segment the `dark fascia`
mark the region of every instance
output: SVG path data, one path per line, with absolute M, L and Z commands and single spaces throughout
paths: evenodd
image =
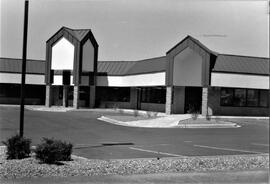
M 116 74 L 109 74 L 106 72 L 98 72 L 97 75 L 100 76 L 130 76 L 134 75 L 149 74 L 153 74 L 162 72 L 166 72 L 166 70 L 160 70 L 158 71 L 144 72 L 139 72 L 128 74 L 122 74 L 124 75 Z
M 17 74 L 21 74 L 21 72 L 9 71 L 4 71 L 0 70 L 0 73 L 4 73 Z M 44 72 L 45 73 L 31 72 L 27 72 L 26 70 L 26 74 L 39 75 L 43 75 L 46 73 Z
M 22 59 L 18 58 L 12 58 L 4 57 L 0 57 L 0 61 L 1 59 L 14 60 L 22 61 Z M 45 60 L 39 59 L 27 59 L 27 63 L 28 61 L 35 62 L 37 61 L 38 62 L 45 62 Z
M 96 48 L 100 47 L 99 46 L 91 30 L 92 29 L 88 29 L 87 28 L 88 32 L 84 38 L 83 38 L 81 42 L 82 42 L 83 45 L 88 39 L 89 38 L 91 42 L 92 42 L 94 47 Z M 87 30 L 85 29 L 76 29 L 79 30 Z
M 57 34 L 63 30 L 67 29 L 73 31 L 77 31 L 75 29 L 67 28 L 69 27 L 62 26 L 59 30 L 50 37 L 46 42 L 47 43 L 48 42 L 57 35 Z M 74 34 L 69 33 L 76 41 L 81 42 L 78 38 L 75 37 L 77 36 L 72 35 Z M 76 29 L 79 30 L 90 30 L 88 29 Z
M 193 41 L 200 47 L 207 52 L 211 54 L 215 55 L 219 54 L 217 52 L 213 51 L 208 48 L 198 40 L 189 35 L 186 36 L 186 37 L 174 46 L 168 51 L 167 50 L 166 55 L 168 54 L 178 46 L 184 42 L 185 40 L 190 39 Z
M 67 27 L 62 26 L 59 30 L 50 37 L 46 42 L 47 43 L 48 42 L 54 37 L 61 31 L 65 28 Z

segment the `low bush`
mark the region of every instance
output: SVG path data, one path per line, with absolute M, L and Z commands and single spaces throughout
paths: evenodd
M 193 120 L 197 120 L 197 119 L 199 115 L 199 113 L 197 112 L 193 112 L 191 115 Z
M 43 138 L 42 143 L 38 145 L 37 146 L 35 150 L 36 156 L 36 158 L 45 163 L 52 164 L 56 163 L 60 161 L 70 161 L 71 159 L 72 147 L 74 146 L 70 143 L 67 143 L 60 140 L 51 139 L 45 138 Z
M 211 121 L 211 116 L 207 114 L 206 116 L 206 120 L 209 121 Z
M 29 157 L 29 156 L 31 152 L 30 148 L 31 140 L 20 136 L 21 135 L 16 135 L 9 138 L 5 141 L 2 142 L 3 144 L 7 146 L 7 150 L 6 155 L 7 155 L 7 159 L 21 159 Z

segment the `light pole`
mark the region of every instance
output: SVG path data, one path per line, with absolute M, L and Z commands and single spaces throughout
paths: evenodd
M 25 79 L 26 67 L 27 49 L 27 39 L 28 21 L 28 10 L 29 0 L 25 0 L 24 20 L 23 40 L 22 58 L 21 78 L 21 92 L 20 109 L 20 130 L 19 134 L 22 138 L 23 137 L 24 131 L 24 106 L 25 88 Z

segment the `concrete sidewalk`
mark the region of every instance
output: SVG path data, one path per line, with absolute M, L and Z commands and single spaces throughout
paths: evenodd
M 26 178 L 7 180 L 0 180 L 2 184 L 37 184 L 35 183 L 44 184 L 51 184 L 55 183 L 62 184 L 70 184 L 74 183 L 81 184 L 97 183 L 99 184 L 104 183 L 130 184 L 149 183 L 147 184 L 160 183 L 160 184 L 167 183 L 173 184 L 188 183 L 208 183 L 206 184 L 213 183 L 215 184 L 220 183 L 241 183 L 245 184 L 252 183 L 269 183 L 269 170 L 263 169 L 265 170 L 257 170 L 235 171 L 222 171 L 202 172 L 180 173 L 163 173 L 153 174 L 131 175 L 115 175 L 99 176 L 65 177 L 36 178 Z
M 236 128 L 241 127 L 235 123 L 230 122 L 226 121 L 218 121 L 210 120 L 208 121 L 203 118 L 199 118 L 196 120 L 192 120 L 192 119 L 191 115 L 187 114 L 182 114 L 184 115 L 173 115 L 158 117 L 150 119 L 146 119 L 134 121 L 122 121 L 117 119 L 117 116 L 102 116 L 98 118 L 99 120 L 118 125 L 125 126 L 134 127 L 155 128 Z

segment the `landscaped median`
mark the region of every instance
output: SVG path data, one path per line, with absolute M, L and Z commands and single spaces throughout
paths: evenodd
M 6 160 L 5 151 L 5 147 L 1 147 L 0 156 L 0 179 L 9 179 L 27 177 L 46 177 L 57 176 L 61 177 L 68 176 L 80 176 L 103 175 L 118 174 L 120 175 L 137 174 L 162 173 L 167 172 L 189 172 L 212 171 L 240 170 L 261 169 L 269 169 L 269 154 L 252 155 L 230 155 L 226 156 L 188 157 L 181 157 L 159 158 L 161 159 L 153 158 L 133 159 L 95 160 L 74 156 L 72 156 L 72 161 L 63 161 L 57 164 L 48 164 L 40 163 L 32 154 L 31 157 L 20 160 Z

